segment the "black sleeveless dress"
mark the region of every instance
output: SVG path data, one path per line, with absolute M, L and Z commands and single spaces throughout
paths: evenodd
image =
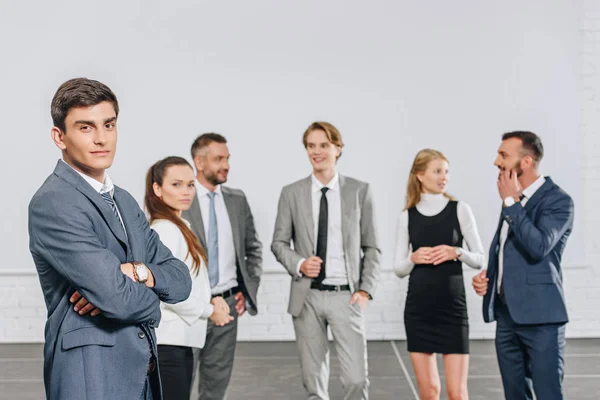
M 466 301 L 461 262 L 451 260 L 437 266 L 429 265 L 415 265 L 410 275 L 404 316 L 407 339 L 408 352 L 452 354 L 469 354 L 469 330 Z M 432 216 L 424 216 L 414 207 L 408 210 L 409 221 L 408 226 L 410 242 L 414 252 L 421 247 L 433 247 L 439 245 L 462 246 L 463 238 L 457 214 L 457 201 L 450 201 L 439 214 Z

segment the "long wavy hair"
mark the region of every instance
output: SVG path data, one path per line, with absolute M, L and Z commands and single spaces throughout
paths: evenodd
M 144 203 L 150 218 L 150 223 L 160 219 L 164 219 L 170 221 L 178 227 L 184 236 L 188 249 L 188 256 L 192 257 L 192 273 L 198 274 L 202 260 L 207 261 L 206 253 L 197 237 L 181 218 L 176 215 L 175 210 L 162 201 L 154 192 L 153 185 L 155 183 L 162 187 L 167 168 L 174 166 L 185 165 L 192 169 L 190 164 L 183 158 L 174 156 L 170 156 L 157 162 L 148 170 L 146 178 L 146 185 Z
M 417 153 L 410 171 L 407 186 L 406 203 L 405 210 L 409 209 L 415 206 L 420 202 L 423 189 L 422 184 L 418 179 L 417 175 L 425 173 L 430 162 L 439 159 L 449 162 L 447 158 L 439 151 L 431 149 L 423 149 Z M 455 200 L 456 199 L 444 192 L 444 196 L 451 200 Z

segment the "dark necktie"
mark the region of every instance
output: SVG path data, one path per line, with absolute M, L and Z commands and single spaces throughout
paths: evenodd
M 321 268 L 318 277 L 314 278 L 316 282 L 320 283 L 325 279 L 326 275 L 327 238 L 328 224 L 328 204 L 326 194 L 329 188 L 324 186 L 321 190 L 322 194 L 320 202 L 318 225 L 317 239 L 316 256 L 322 260 Z

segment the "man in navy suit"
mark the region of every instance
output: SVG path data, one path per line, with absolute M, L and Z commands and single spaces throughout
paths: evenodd
M 101 400 L 162 399 L 156 356 L 157 352 L 155 330 L 160 321 L 160 301 L 175 303 L 185 300 L 191 291 L 191 278 L 187 266 L 172 255 L 149 225 L 143 212 L 129 193 L 113 184 L 106 171 L 112 164 L 116 152 L 118 105 L 116 96 L 105 84 L 80 77 L 61 84 L 52 101 L 51 110 L 54 125 L 51 132 L 52 139 L 62 153 L 62 159 L 31 200 L 29 207 L 30 248 L 39 276 L 48 312 L 45 330 L 44 363 L 44 380 L 47 400 Z
M 540 138 L 532 132 L 518 131 L 504 134 L 495 164 L 500 170 L 497 186 L 503 203 L 498 229 L 491 244 L 488 269 L 473 277 L 473 287 L 479 295 L 484 296 L 483 313 L 486 322 L 497 321 L 496 334 L 496 349 L 506 400 L 533 399 L 533 391 L 538 399 L 545 400 L 564 399 L 562 388 L 564 369 L 565 325 L 568 321 L 562 284 L 561 257 L 573 227 L 574 207 L 572 199 L 549 178 L 540 174 L 538 168 L 543 155 L 543 147 Z

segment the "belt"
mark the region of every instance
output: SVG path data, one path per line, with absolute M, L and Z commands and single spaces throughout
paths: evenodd
M 241 292 L 241 290 L 238 285 L 234 287 L 221 293 L 214 294 L 210 297 L 214 298 L 217 297 L 221 297 L 226 298 L 232 296 L 237 293 Z
M 327 285 L 317 282 L 312 281 L 314 282 L 311 282 L 311 289 L 316 289 L 322 291 L 331 291 L 335 292 L 344 291 L 350 291 L 350 286 L 348 285 Z
M 156 359 L 155 357 L 151 357 L 148 363 L 147 370 L 147 374 L 149 375 L 156 370 Z

